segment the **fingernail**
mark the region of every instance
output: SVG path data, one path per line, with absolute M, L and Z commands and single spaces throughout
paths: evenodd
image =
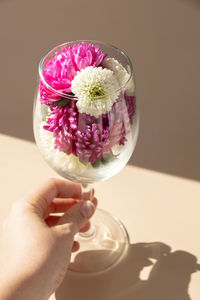
M 95 208 L 94 204 L 90 201 L 84 201 L 81 205 L 81 213 L 85 218 L 89 218 L 93 215 Z

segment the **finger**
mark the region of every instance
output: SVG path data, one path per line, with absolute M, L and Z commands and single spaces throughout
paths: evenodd
M 95 205 L 90 201 L 83 201 L 79 203 L 78 203 L 73 206 L 63 215 L 58 223 L 58 225 L 62 225 L 60 227 L 64 232 L 66 228 L 66 232 L 69 233 L 69 223 L 71 232 L 73 235 L 77 233 L 81 228 L 88 220 L 93 214 L 95 210 Z
M 47 208 L 54 198 L 81 198 L 81 188 L 79 184 L 73 183 L 66 180 L 54 179 L 50 179 L 42 184 L 28 196 L 25 200 L 27 202 L 37 209 L 38 212 L 43 215 L 44 212 Z
M 96 208 L 98 204 L 98 201 L 96 197 L 93 197 L 92 202 L 93 203 Z
M 90 226 L 90 222 L 89 221 L 87 222 L 83 225 L 79 231 L 80 232 L 85 232 L 89 230 Z
M 94 191 L 95 193 L 94 189 L 89 190 L 91 191 L 85 192 L 83 193 L 82 198 L 84 200 L 91 200 L 94 196 Z
M 64 212 L 74 205 L 79 202 L 81 202 L 81 199 L 67 198 L 55 198 L 50 204 L 48 210 L 49 208 L 49 213 L 59 213 Z M 96 207 L 97 205 L 97 198 L 93 197 L 92 200 L 93 203 Z
M 52 201 L 45 212 L 43 217 L 44 217 L 45 220 L 47 218 L 49 214 L 54 213 L 64 213 L 71 207 L 77 203 L 81 201 L 82 200 L 70 198 L 70 199 L 57 198 Z M 95 206 L 97 206 L 97 198 L 93 197 L 92 201 Z
M 62 216 L 48 216 L 45 220 L 46 224 L 50 227 L 57 225 L 57 224 L 59 221 L 61 217 Z
M 85 232 L 89 230 L 90 226 L 90 222 L 88 220 L 81 228 L 79 232 Z M 96 207 L 97 207 L 98 201 L 96 200 L 98 199 L 94 197 L 92 200 L 92 201 L 95 206 Z
M 80 246 L 79 242 L 75 241 L 73 243 L 72 250 L 70 251 L 74 252 L 78 251 L 80 247 Z
M 80 232 L 85 232 L 89 230 L 91 223 L 90 225 L 90 221 L 87 221 L 81 228 L 79 231 Z M 93 205 L 94 203 L 95 209 L 97 206 L 98 202 L 97 198 L 94 197 L 92 200 Z
M 68 209 L 79 201 L 81 201 L 81 200 L 70 198 L 71 199 L 57 198 L 53 200 L 47 208 L 45 212 L 44 213 L 44 219 L 46 219 L 50 213 L 64 213 Z

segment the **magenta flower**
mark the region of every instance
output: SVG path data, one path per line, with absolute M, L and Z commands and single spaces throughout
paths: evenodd
M 79 113 L 76 105 L 76 101 L 72 101 L 63 107 L 51 106 L 51 113 L 48 121 L 48 125 L 43 128 L 52 132 L 53 132 L 55 139 L 55 148 L 65 152 L 68 155 L 72 153 L 78 157 L 82 161 L 94 163 L 98 162 L 103 159 L 108 155 L 112 155 L 112 147 L 115 145 L 124 145 L 126 141 L 126 134 L 135 113 L 135 98 L 124 95 L 121 94 L 117 101 L 114 104 L 111 111 L 107 114 L 105 114 L 97 118 L 84 113 Z
M 41 104 L 50 104 L 56 101 L 58 101 L 62 99 L 63 98 L 59 96 L 55 93 L 46 87 L 40 79 L 39 89 L 40 91 L 40 100 Z
M 71 82 L 77 73 L 77 72 L 89 66 L 96 67 L 100 65 L 103 60 L 106 56 L 106 54 L 103 54 L 99 46 L 82 42 L 83 43 L 76 44 L 70 47 L 63 47 L 60 53 L 56 52 L 54 57 L 45 65 L 45 69 L 41 72 L 47 84 L 57 91 L 64 93 L 71 93 Z M 53 102 L 62 99 L 54 93 L 46 88 L 40 80 L 40 91 L 41 103 L 49 105 Z
M 129 117 L 130 121 L 132 120 L 135 114 L 136 110 L 136 97 L 134 96 L 129 96 L 125 94 L 126 105 L 127 107 Z

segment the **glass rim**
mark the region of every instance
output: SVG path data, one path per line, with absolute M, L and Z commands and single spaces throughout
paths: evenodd
M 110 95 L 117 94 L 115 93 L 120 93 L 121 90 L 126 87 L 128 83 L 131 79 L 133 75 L 133 66 L 131 61 L 127 54 L 126 55 L 125 51 L 109 43 L 93 40 L 73 40 L 75 41 L 71 41 L 60 44 L 56 46 L 49 51 L 48 51 L 46 55 L 42 57 L 39 63 L 39 76 L 42 82 L 46 87 L 57 95 L 62 97 L 63 98 L 74 100 L 78 100 L 78 97 L 74 96 L 70 94 L 61 92 L 55 89 L 50 85 L 47 82 L 44 77 L 42 73 L 43 69 L 43 65 L 44 61 L 48 56 L 50 54 L 58 48 L 60 48 L 72 44 L 77 44 L 83 42 L 95 44 L 98 46 L 104 45 L 114 49 L 127 59 L 127 61 L 130 68 L 130 71 L 129 76 L 125 83 L 112 93 L 106 94 L 102 96 L 89 97 L 92 99 L 101 99 Z

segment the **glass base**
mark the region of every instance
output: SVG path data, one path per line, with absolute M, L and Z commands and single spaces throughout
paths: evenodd
M 69 269 L 74 272 L 85 273 L 94 273 L 103 271 L 118 262 L 128 247 L 129 243 L 129 238 L 126 230 L 124 226 L 118 219 L 107 212 L 101 209 L 97 209 L 93 218 L 92 219 L 91 229 L 85 234 L 80 233 L 76 236 L 75 240 L 80 243 L 80 250 L 77 252 L 72 254 L 71 262 L 69 266 Z

